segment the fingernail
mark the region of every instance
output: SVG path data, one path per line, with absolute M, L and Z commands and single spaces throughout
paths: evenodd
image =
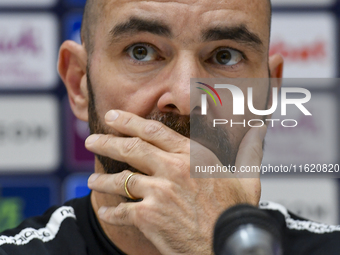
M 95 173 L 91 175 L 88 180 L 88 183 L 92 183 L 101 175 L 97 173 Z
M 89 145 L 90 144 L 92 144 L 99 139 L 100 135 L 94 134 L 95 135 L 91 135 L 86 139 L 85 143 Z
M 118 112 L 114 110 L 110 110 L 110 111 L 106 113 L 105 117 L 106 121 L 110 122 L 114 121 L 118 118 L 119 114 Z
M 98 215 L 101 217 L 104 215 L 108 208 L 109 207 L 102 206 L 104 207 L 101 207 L 98 211 Z

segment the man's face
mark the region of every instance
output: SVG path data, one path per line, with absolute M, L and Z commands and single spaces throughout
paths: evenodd
M 94 48 L 88 67 L 88 80 L 91 84 L 96 109 L 90 109 L 90 125 L 95 133 L 112 133 L 118 135 L 115 131 L 105 127 L 103 118 L 106 112 L 111 109 L 118 109 L 131 112 L 144 117 L 158 119 L 166 113 L 168 120 L 166 124 L 170 126 L 176 122 L 180 124 L 179 129 L 173 128 L 184 135 L 188 134 L 188 117 L 197 106 L 190 104 L 190 78 L 198 77 L 203 78 L 220 78 L 224 77 L 233 78 L 261 78 L 268 77 L 268 59 L 269 23 L 267 0 L 235 0 L 215 1 L 204 0 L 200 1 L 179 1 L 175 2 L 157 1 L 108 1 L 101 13 L 93 41 Z M 235 158 L 239 143 L 249 128 L 237 127 L 226 127 L 225 134 L 230 144 L 227 145 Z M 254 97 L 254 105 L 256 109 L 265 109 L 268 92 L 268 86 L 264 85 L 257 88 Z M 248 112 L 241 118 L 250 119 L 254 116 Z M 245 86 L 242 90 L 247 91 Z

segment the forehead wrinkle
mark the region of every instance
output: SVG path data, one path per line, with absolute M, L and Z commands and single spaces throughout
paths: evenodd
M 127 0 L 111 0 L 107 1 L 106 0 L 106 5 L 109 4 L 114 4 L 116 7 L 118 2 L 121 4 L 123 4 L 133 2 L 139 2 L 137 3 L 143 2 L 147 2 L 147 3 L 151 2 L 168 3 L 176 3 L 188 5 L 191 5 L 196 3 L 200 1 L 198 0 L 196 0 L 188 1 L 184 3 L 183 0 L 177 0 L 179 1 L 171 0 L 173 1 L 163 0 L 133 0 L 135 1 Z
M 114 10 L 118 10 L 122 5 L 129 4 L 133 7 L 133 2 L 140 3 L 146 3 L 146 11 L 150 8 L 147 6 L 153 7 L 151 2 L 160 3 L 171 4 L 173 3 L 190 7 L 190 10 L 195 10 L 192 8 L 198 8 L 196 13 L 201 14 L 207 14 L 216 10 L 240 11 L 248 15 L 252 13 L 250 9 L 254 9 L 255 3 L 250 2 L 251 4 L 245 7 L 238 1 L 240 0 L 216 1 L 213 5 L 209 5 L 207 9 L 200 11 L 200 7 L 207 5 L 207 1 L 201 0 L 186 1 L 184 2 L 180 0 L 176 1 L 176 0 L 171 1 L 161 0 L 155 0 L 151 1 L 143 0 L 132 1 L 126 0 L 113 0 L 111 1 L 99 0 L 102 4 L 102 8 L 103 12 L 100 16 L 101 21 L 111 19 L 115 15 L 111 12 Z M 188 33 L 193 34 L 193 30 L 184 30 L 182 29 L 177 31 L 173 30 L 173 38 L 179 39 L 184 33 Z M 185 44 L 189 44 L 193 42 L 193 41 L 197 42 L 201 41 L 187 36 L 185 38 L 181 38 L 183 41 L 185 39 Z M 264 6 L 262 4 L 260 8 L 256 8 L 255 13 L 263 10 Z M 191 17 L 183 17 L 183 14 L 182 17 L 177 17 L 183 22 L 182 18 L 189 19 Z M 202 22 L 198 21 L 197 27 L 201 27 Z M 158 17 L 161 21 L 161 17 L 158 12 Z M 267 0 L 258 0 L 263 1 L 267 2 Z M 262 38 L 263 42 L 267 41 Z M 258 1 L 253 1 L 258 3 Z M 105 32 L 108 33 L 109 31 Z M 157 14 L 157 12 L 154 13 Z
M 131 12 L 130 16 L 136 18 L 148 21 L 148 23 L 152 22 L 161 24 L 168 29 L 159 30 L 158 33 L 154 33 L 162 36 L 166 36 L 170 38 L 174 38 L 178 39 L 185 31 L 182 29 L 178 31 L 175 31 L 173 25 L 169 25 L 160 13 L 155 12 L 151 10 L 155 15 L 151 17 L 148 13 L 150 11 L 148 6 L 149 4 L 153 2 L 169 4 L 175 3 L 176 4 L 185 5 L 185 8 L 193 8 L 190 3 L 184 3 L 180 1 L 168 1 L 164 0 L 154 1 L 140 0 L 142 1 L 134 1 L 140 3 L 146 3 L 147 5 L 145 5 L 146 9 L 142 8 L 142 12 L 136 14 L 136 13 Z M 121 39 L 125 39 L 132 35 L 133 35 L 133 29 L 129 29 L 129 33 L 121 33 L 123 26 L 119 27 L 119 38 L 115 36 L 117 35 L 117 31 L 114 27 L 109 31 L 105 33 L 110 33 L 110 37 L 108 39 L 110 44 L 114 44 L 116 42 Z M 108 19 L 111 15 L 112 11 L 119 9 L 120 6 L 128 3 L 132 3 L 132 1 L 112 1 L 106 4 L 105 11 L 105 15 Z M 141 29 L 136 27 L 135 32 L 141 31 L 146 29 Z M 177 17 L 180 19 L 184 18 L 188 19 L 191 17 Z M 124 25 L 124 21 L 119 24 Z M 195 3 L 199 1 L 197 1 L 190 1 Z M 187 38 L 188 42 L 191 39 Z M 155 8 L 152 6 L 151 4 L 151 8 Z M 184 8 L 184 7 L 177 7 L 179 8 Z M 121 20 L 115 22 L 121 22 Z
M 101 17 L 106 16 L 108 16 L 108 11 L 119 8 L 120 6 L 125 4 L 134 2 L 141 3 L 141 2 L 150 3 L 154 2 L 159 3 L 169 3 L 167 4 L 175 3 L 189 6 L 190 8 L 194 7 L 193 4 L 197 5 L 195 7 L 203 6 L 207 3 L 206 2 L 205 0 L 194 0 L 183 2 L 183 0 L 177 0 L 179 1 L 171 0 L 173 1 L 163 0 L 137 0 L 133 1 L 129 0 L 95 0 L 97 5 L 99 2 L 101 6 L 100 9 L 104 11 L 100 14 Z M 216 4 L 221 7 L 216 7 L 216 10 L 223 9 L 236 10 L 240 11 L 240 10 L 244 11 L 250 8 L 254 9 L 259 10 L 264 8 L 264 6 L 260 4 L 260 8 L 256 2 L 261 1 L 266 2 L 266 8 L 268 8 L 268 1 L 271 1 L 269 0 L 251 0 L 249 4 L 248 2 L 247 8 L 242 7 L 241 1 L 237 0 L 218 0 L 220 1 L 215 1 L 214 5 L 215 4 Z M 233 8 L 223 8 L 223 6 L 227 3 L 225 2 L 230 2 L 230 6 L 233 5 Z M 207 10 L 207 12 L 213 11 L 215 10 Z

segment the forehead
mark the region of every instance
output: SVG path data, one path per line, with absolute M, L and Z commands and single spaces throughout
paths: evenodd
M 164 0 L 154 0 L 150 1 L 140 0 L 97 0 L 100 5 L 102 5 L 105 10 L 108 11 L 118 8 L 120 8 L 137 5 L 140 6 L 144 5 L 147 6 L 157 5 L 158 6 L 164 6 L 177 5 L 183 8 L 187 7 L 193 10 L 199 8 L 204 11 L 218 9 L 222 10 L 223 9 L 237 10 L 256 14 L 265 11 L 269 8 L 268 0 L 212 0 L 176 0 L 172 1 Z
M 219 25 L 230 26 L 245 25 L 248 30 L 258 35 L 266 45 L 269 39 L 269 9 L 268 0 L 219 0 L 215 1 L 209 0 L 182 0 L 172 1 L 158 0 L 154 1 L 134 0 L 102 0 L 104 3 L 99 14 L 99 26 L 97 26 L 97 32 L 99 31 L 105 35 L 116 25 L 125 22 L 133 17 L 159 21 L 165 24 L 171 28 L 174 35 L 195 39 L 196 33 Z

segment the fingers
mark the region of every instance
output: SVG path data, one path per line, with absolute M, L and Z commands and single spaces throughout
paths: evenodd
M 146 142 L 138 137 L 116 137 L 112 135 L 99 135 L 95 134 L 88 137 L 85 142 L 85 145 L 87 149 L 97 154 L 101 155 L 123 162 L 125 162 L 144 173 L 148 175 L 155 175 L 157 170 L 158 173 L 162 173 L 162 169 L 165 169 L 166 164 L 171 160 L 171 154 L 167 153 L 156 147 Z
M 121 133 L 130 137 L 119 137 L 112 135 L 93 134 L 86 139 L 85 144 L 87 149 L 95 153 L 118 161 L 125 162 L 142 172 L 148 175 L 163 175 L 170 172 L 165 170 L 169 166 L 179 164 L 181 160 L 176 160 L 175 155 L 183 154 L 190 155 L 190 140 L 157 121 L 147 120 L 129 112 L 111 110 L 106 114 L 105 119 L 108 125 L 112 127 Z
M 152 120 L 148 120 L 131 113 L 118 110 L 110 110 L 105 116 L 105 120 L 107 124 L 112 127 L 119 132 L 125 135 L 133 137 L 139 137 L 144 140 L 154 145 L 162 150 L 169 152 L 178 153 L 185 152 L 189 153 L 190 149 L 190 144 L 189 139 L 184 137 L 178 133 L 158 121 Z
M 125 190 L 125 182 L 130 174 L 133 172 L 127 170 L 116 174 L 92 174 L 88 181 L 88 187 L 93 190 L 103 193 L 113 194 L 117 194 L 125 197 L 129 197 L 128 196 Z M 144 187 L 148 187 L 149 179 L 145 176 L 140 174 L 136 174 L 131 176 L 126 184 L 126 187 L 131 196 L 135 197 L 136 199 L 143 198 L 147 195 L 147 189 Z
M 255 169 L 260 167 L 262 161 L 263 155 L 263 141 L 267 131 L 267 126 L 265 125 L 261 127 L 254 127 L 249 130 L 242 140 L 240 145 L 236 159 L 235 165 L 238 170 L 241 167 L 249 167 L 249 169 Z M 249 172 L 241 173 L 243 172 L 236 173 L 237 177 L 244 178 L 244 177 L 249 178 L 258 178 L 261 173 L 253 171 L 255 172 Z
M 176 197 L 181 190 L 178 185 L 175 185 L 167 179 L 158 178 L 137 174 L 131 176 L 131 177 L 127 183 L 128 190 L 131 195 L 138 198 L 143 198 L 143 200 L 141 201 L 121 203 L 116 207 L 112 206 L 109 207 L 103 206 L 98 210 L 98 215 L 101 219 L 110 224 L 117 225 L 139 226 L 149 220 L 153 220 L 158 219 L 155 217 L 163 214 L 167 208 L 164 208 L 164 204 L 166 204 L 170 201 L 176 205 L 178 205 L 178 201 Z M 130 175 L 130 171 L 125 170 L 121 173 L 115 174 L 94 174 L 90 176 L 88 183 L 90 188 L 99 192 L 114 194 L 119 194 L 126 197 L 127 196 L 124 190 L 124 185 L 126 178 Z
M 95 190 L 99 192 L 111 194 L 117 194 L 126 197 L 128 197 L 125 191 L 125 183 L 128 177 L 132 172 L 126 170 L 122 172 L 117 174 L 100 174 L 96 173 L 91 175 L 88 181 L 88 185 L 90 189 Z M 99 208 L 98 212 L 98 216 L 104 221 L 110 224 L 117 225 L 127 225 L 132 226 L 134 223 L 134 203 L 121 203 L 116 207 L 109 207 L 103 206 Z M 145 193 L 146 189 L 144 188 L 147 183 L 147 176 L 136 174 L 131 176 L 126 184 L 128 191 L 133 197 L 139 198 L 143 198 L 147 195 Z
M 133 226 L 135 222 L 135 215 L 137 203 L 121 203 L 116 207 L 101 207 L 98 211 L 98 216 L 104 221 L 110 224 L 114 225 L 129 226 Z
M 249 167 L 249 169 L 254 169 L 259 171 L 249 172 L 239 172 L 235 173 L 235 177 L 237 177 L 244 190 L 247 199 L 247 203 L 254 204 L 252 205 L 257 206 L 260 198 L 261 193 L 260 172 L 260 167 L 263 155 L 263 141 L 267 131 L 267 127 L 265 125 L 262 127 L 254 127 L 249 130 L 243 139 L 240 145 L 235 164 L 237 169 L 240 169 L 240 167 Z

